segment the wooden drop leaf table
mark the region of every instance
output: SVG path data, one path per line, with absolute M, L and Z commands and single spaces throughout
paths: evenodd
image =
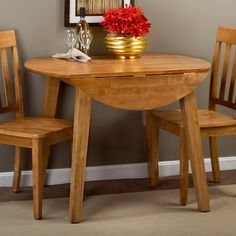
M 72 166 L 69 215 L 72 223 L 80 222 L 83 198 L 84 186 L 84 178 L 86 163 L 90 120 L 91 102 L 91 98 L 111 107 L 132 110 L 148 111 L 174 102 L 179 100 L 183 117 L 189 149 L 194 182 L 199 211 L 209 211 L 210 207 L 200 134 L 194 91 L 207 77 L 210 68 L 210 64 L 202 59 L 178 55 L 160 54 L 146 54 L 135 60 L 120 60 L 109 57 L 96 57 L 89 63 L 81 63 L 49 58 L 32 59 L 25 63 L 25 67 L 32 72 L 40 74 L 48 78 L 44 99 L 44 116 L 49 117 L 54 117 L 56 109 L 60 80 L 76 88 L 74 116 L 74 131 L 72 153 Z

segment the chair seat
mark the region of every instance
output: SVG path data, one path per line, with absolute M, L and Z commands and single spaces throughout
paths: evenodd
M 214 111 L 206 110 L 198 110 L 199 124 L 200 128 L 217 127 L 227 126 L 236 125 L 236 121 L 235 119 L 231 117 Z M 171 124 L 174 124 L 178 126 L 183 127 L 183 124 L 181 112 L 178 108 L 178 110 L 157 110 L 152 112 L 152 113 L 156 118 L 167 122 Z
M 22 118 L 24 119 L 19 119 L 3 122 L 0 123 L 0 134 L 18 137 L 33 138 L 44 138 L 51 134 L 55 132 L 59 132 L 69 128 L 73 128 L 73 122 L 68 120 L 64 120 L 51 118 L 42 118 L 26 117 Z

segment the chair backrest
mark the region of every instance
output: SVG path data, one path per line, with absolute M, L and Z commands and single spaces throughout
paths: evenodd
M 216 110 L 216 104 L 220 105 L 225 106 L 232 109 L 236 109 L 236 94 L 235 90 L 236 70 L 236 29 L 221 27 L 219 27 L 217 35 L 216 42 L 213 59 L 212 68 L 211 80 L 209 102 L 209 110 Z
M 0 96 L 0 114 L 11 112 L 16 112 L 16 115 L 18 118 L 23 117 L 24 113 L 22 93 L 22 86 L 20 70 L 18 54 L 16 42 L 16 36 L 14 30 L 10 30 L 8 31 L 0 31 L 0 61 L 1 65 L 0 70 L 0 79 L 2 79 L 2 84 L 4 89 L 2 89 Z M 15 93 L 12 93 L 11 82 L 13 81 Z M 14 80 L 10 81 L 10 75 L 13 74 Z M 10 71 L 10 64 L 12 67 L 13 73 L 9 73 Z

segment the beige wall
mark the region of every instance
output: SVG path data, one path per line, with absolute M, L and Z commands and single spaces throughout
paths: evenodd
M 164 0 L 136 0 L 136 5 L 141 6 L 152 24 L 147 52 L 157 52 L 178 53 L 195 56 L 210 60 L 212 53 L 217 25 L 236 27 L 235 0 Z M 0 0 L 0 30 L 13 28 L 17 30 L 19 49 L 22 62 L 33 57 L 45 57 L 65 50 L 63 21 L 64 15 L 64 0 Z M 140 112 L 133 112 L 116 110 L 94 102 L 93 106 L 89 147 L 88 165 L 101 165 L 108 164 L 141 162 L 145 161 L 144 155 L 143 142 L 142 117 Z M 25 100 L 28 115 L 40 115 L 44 81 L 40 76 L 23 71 Z M 62 85 L 61 94 L 58 111 L 58 117 L 68 118 L 72 119 L 74 90 L 66 85 Z M 178 159 L 178 138 L 162 133 L 161 138 L 161 160 Z M 53 154 L 50 160 L 50 167 L 59 168 L 70 166 L 70 145 L 67 143 L 53 148 Z M 10 171 L 13 167 L 13 147 L 1 146 L 0 171 Z M 93 28 L 94 36 L 92 54 L 106 54 L 103 41 L 104 35 L 102 28 Z M 234 147 L 233 138 L 226 138 L 220 142 L 221 156 L 235 155 L 236 151 Z M 199 106 L 207 107 L 209 81 L 205 81 L 197 91 Z M 30 168 L 30 158 L 25 158 L 25 168 Z

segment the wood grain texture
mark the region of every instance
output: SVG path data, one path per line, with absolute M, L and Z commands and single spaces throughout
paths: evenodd
M 219 136 L 236 135 L 236 120 L 232 117 L 216 112 L 216 105 L 225 106 L 229 108 L 236 109 L 236 104 L 234 96 L 235 92 L 236 68 L 236 51 L 231 49 L 236 45 L 236 29 L 227 28 L 223 27 L 219 27 L 217 34 L 216 43 L 213 58 L 209 99 L 209 110 L 198 110 L 198 116 L 201 135 L 203 137 L 209 137 L 209 146 L 210 150 L 213 180 L 216 183 L 221 181 L 220 169 L 219 165 L 217 141 L 216 137 Z M 183 118 L 180 110 L 167 110 L 163 111 L 159 110 L 151 113 L 155 116 L 158 127 L 169 132 L 180 136 L 180 144 L 182 152 L 184 152 L 183 147 L 184 145 L 181 131 L 185 126 Z M 188 169 L 185 167 L 181 168 L 180 193 L 181 203 L 184 204 L 187 198 L 186 194 L 187 174 Z M 187 156 L 181 154 L 180 162 L 184 162 L 180 165 L 184 167 L 187 160 Z M 230 65 L 232 59 L 232 71 L 230 71 Z M 229 83 L 229 88 L 227 88 L 227 83 Z M 220 73 L 221 69 L 222 65 L 222 73 Z
M 49 78 L 46 80 L 44 97 L 43 106 L 43 117 L 54 118 L 56 113 L 58 97 L 59 93 L 60 84 L 60 80 L 53 78 Z
M 13 30 L 9 30 L 7 31 L 1 31 L 0 34 L 0 49 L 3 48 L 9 48 L 15 46 L 16 46 L 16 42 L 15 31 Z
M 32 162 L 33 182 L 33 194 L 34 214 L 34 218 L 38 220 L 42 218 L 42 185 L 43 177 L 42 173 L 43 163 L 43 143 L 41 139 L 33 139 L 32 142 Z
M 236 120 L 231 117 L 214 111 L 208 110 L 198 110 L 198 116 L 201 135 L 203 137 L 209 137 L 212 169 L 213 181 L 217 183 L 221 180 L 220 174 L 220 170 L 218 157 L 217 144 L 216 137 L 236 134 Z M 180 159 L 181 166 L 185 166 L 186 161 L 187 163 L 187 155 L 183 155 L 184 150 L 182 150 L 184 145 L 183 140 L 181 137 L 182 133 L 181 130 L 185 127 L 181 112 L 181 110 L 159 110 L 151 112 L 155 118 L 159 128 L 174 134 L 180 137 L 180 145 L 182 152 Z M 186 167 L 181 167 L 180 182 L 180 201 L 181 205 L 185 205 L 187 200 L 186 191 L 187 176 L 188 172 L 184 172 L 188 170 Z M 186 156 L 186 160 L 184 159 Z
M 5 93 L 5 100 L 6 106 L 11 106 L 13 105 L 13 101 L 10 87 L 9 72 L 9 68 L 7 54 L 7 50 L 5 49 L 1 49 L 1 54 L 2 70 L 2 74 L 3 82 Z
M 166 56 L 145 56 L 141 59 L 126 62 L 126 64 L 132 63 L 132 66 L 127 65 L 121 60 L 114 60 L 96 59 L 89 64 L 70 64 L 56 60 L 52 60 L 30 61 L 25 64 L 27 68 L 34 72 L 41 71 L 41 74 L 48 73 L 59 77 L 63 77 L 62 80 L 73 86 L 78 87 L 96 100 L 105 104 L 113 107 L 131 110 L 144 110 L 156 108 L 173 102 L 183 97 L 192 91 L 206 78 L 207 74 L 201 71 L 208 71 L 209 67 L 208 63 L 204 64 L 203 60 L 197 59 L 191 59 L 187 57 L 175 56 L 171 59 L 171 56 Z M 178 68 L 178 61 L 183 64 L 184 69 L 187 68 L 186 71 L 190 70 L 190 73 L 181 73 L 182 70 Z M 53 72 L 49 73 L 47 68 L 54 65 Z M 176 66 L 172 67 L 169 65 L 176 59 Z M 111 69 L 115 71 L 113 77 L 111 72 L 107 73 Z M 90 74 L 84 74 L 86 68 Z M 59 74 L 62 67 L 64 67 L 64 71 Z M 200 66 L 196 68 L 195 62 Z M 101 63 L 104 63 L 102 68 L 100 68 Z M 119 77 L 114 75 L 119 72 Z M 204 69 L 196 69 L 201 67 L 202 65 Z M 70 72 L 67 77 L 67 69 Z M 170 74 L 176 73 L 174 77 Z M 160 74 L 159 70 L 161 71 L 162 75 Z M 99 75 L 99 69 L 101 72 Z
M 0 124 L 0 134 L 10 135 L 13 136 L 17 137 L 34 138 L 45 138 L 54 132 L 63 131 L 64 129 L 71 128 L 73 123 L 72 121 L 56 119 L 52 118 L 35 118 L 25 117 L 22 119 L 13 120 L 2 122 Z
M 229 44 L 226 45 L 225 56 L 224 60 L 223 71 L 221 80 L 220 95 L 220 99 L 223 100 L 225 99 L 226 87 L 226 83 L 228 75 L 228 70 L 230 58 L 231 50 L 231 45 Z
M 15 149 L 15 161 L 14 168 L 13 185 L 13 192 L 15 192 L 16 193 L 20 191 L 21 172 L 22 170 L 23 148 L 21 147 L 16 146 Z
M 177 55 L 151 54 L 147 54 L 138 59 L 132 60 L 119 60 L 109 57 L 94 57 L 90 63 L 85 64 L 55 59 L 33 59 L 25 63 L 25 67 L 31 71 L 49 77 L 56 78 L 76 88 L 76 103 L 74 115 L 74 131 L 72 157 L 72 172 L 70 202 L 70 221 L 74 223 L 80 222 L 81 218 L 82 198 L 83 200 L 84 175 L 86 159 L 89 120 L 90 114 L 90 97 L 110 106 L 124 109 L 135 110 L 149 110 L 175 101 L 187 96 L 205 79 L 210 67 L 209 63 L 200 59 Z M 199 184 L 199 180 L 204 181 L 204 168 L 195 177 L 197 185 L 197 192 L 199 204 L 199 209 L 205 211 L 208 207 L 203 203 L 208 201 L 208 196 L 207 189 Z M 199 164 L 200 152 L 192 158 L 197 160 L 192 163 L 199 168 L 203 168 Z M 152 176 L 157 175 L 156 167 L 151 170 Z M 87 109 L 85 106 L 83 101 L 87 102 Z M 199 195 L 204 194 L 203 198 Z M 151 161 L 153 164 L 157 161 Z M 187 137 L 191 138 L 191 134 Z M 84 114 L 81 113 L 84 109 Z M 80 89 L 80 96 L 78 89 Z M 193 128 L 197 129 L 197 126 Z
M 22 86 L 21 73 L 20 69 L 19 58 L 17 48 L 16 46 L 15 46 L 11 48 L 12 58 L 13 70 L 14 74 L 15 96 L 16 117 L 18 118 L 22 118 L 24 115 L 24 108 L 23 95 Z
M 0 134 L 0 143 L 3 144 L 18 146 L 22 147 L 31 148 L 32 146 L 32 140 L 31 138 L 17 137 L 13 137 L 10 135 L 8 135 Z
M 146 111 L 145 114 L 146 120 L 145 133 L 146 145 L 148 160 L 148 162 L 149 184 L 151 188 L 153 188 L 157 187 L 159 175 L 158 161 L 159 147 L 159 128 L 157 124 L 155 119 L 149 111 Z
M 32 148 L 33 157 L 33 191 L 34 213 L 35 219 L 40 219 L 42 216 L 42 184 L 45 172 L 42 168 L 46 168 L 46 162 L 43 163 L 44 155 L 47 160 L 49 145 L 59 143 L 72 138 L 73 134 L 73 121 L 61 120 L 52 118 L 56 110 L 56 104 L 59 88 L 59 81 L 57 80 L 49 83 L 49 87 L 53 89 L 47 97 L 49 100 L 44 102 L 44 111 L 46 118 L 26 117 L 24 115 L 24 109 L 21 76 L 19 58 L 16 43 L 15 30 L 0 32 L 0 51 L 2 75 L 5 95 L 5 105 L 1 100 L 0 114 L 12 112 L 16 112 L 16 119 L 5 121 L 0 123 L 0 143 L 17 146 L 16 147 L 13 184 L 13 191 L 17 193 L 20 189 L 20 185 L 22 156 L 23 147 Z M 12 64 L 13 70 L 13 76 L 14 80 L 10 82 L 9 64 Z M 11 95 L 11 84 L 14 84 L 15 95 Z M 11 56 L 8 59 L 8 51 Z M 15 101 L 12 100 L 15 96 Z M 7 62 L 11 60 L 11 63 Z
M 82 91 L 77 88 L 76 91 L 74 121 L 74 131 L 72 153 L 72 169 L 71 180 L 70 197 L 69 216 L 72 223 L 80 222 L 81 218 L 82 207 L 84 191 L 84 181 L 85 169 L 87 157 L 87 149 L 89 133 L 90 116 L 91 108 L 91 101 L 89 96 Z
M 43 117 L 54 118 L 56 114 L 57 104 L 59 92 L 60 84 L 60 80 L 58 80 L 53 78 L 49 78 L 46 80 L 45 87 L 44 97 L 43 106 L 43 113 L 42 115 Z M 44 149 L 44 155 L 43 174 L 44 177 L 43 184 L 45 184 L 47 183 L 46 174 L 48 163 L 50 152 L 50 148 L 49 146 L 45 146 Z M 53 140 L 55 140 L 54 137 Z
M 36 73 L 56 78 L 59 78 L 72 85 L 77 86 L 78 84 L 77 80 L 90 80 L 99 77 L 131 76 L 142 75 L 149 75 L 153 74 L 155 75 L 187 73 L 194 73 L 207 72 L 210 68 L 210 63 L 198 58 L 177 55 L 159 54 L 146 54 L 135 60 L 120 60 L 109 57 L 93 57 L 91 63 L 86 63 L 70 62 L 58 59 L 45 58 L 41 59 L 33 59 L 26 62 L 25 67 L 29 70 Z
M 236 121 L 233 117 L 219 113 L 214 111 L 203 109 L 199 109 L 198 112 L 199 121 L 199 125 L 201 129 L 211 127 L 216 127 L 229 126 L 236 125 Z M 157 110 L 152 112 L 153 115 L 156 116 L 156 119 L 160 120 L 161 125 L 163 123 L 162 120 L 163 120 L 170 125 L 168 126 L 173 126 L 173 128 L 184 127 L 184 123 L 182 117 L 181 110 L 179 109 L 175 109 L 177 110 Z
M 210 127 L 202 129 L 201 128 L 201 133 L 202 137 L 216 137 L 223 136 L 221 137 L 226 136 L 231 136 L 236 134 L 236 126 L 234 125 L 230 126 L 225 126 L 214 128 L 216 127 Z
M 236 49 L 234 55 L 233 67 L 231 77 L 230 86 L 228 100 L 233 103 L 234 102 L 235 104 L 235 101 L 233 101 L 234 97 L 233 98 L 234 94 L 235 88 L 236 68 Z
M 212 64 L 212 68 L 210 84 L 209 101 L 209 109 L 215 111 L 216 109 L 216 103 L 213 99 L 217 98 L 218 94 L 218 83 L 219 71 L 218 69 L 220 61 L 221 53 L 221 47 L 222 43 L 218 41 L 215 46 L 213 59 Z
M 180 144 L 180 205 L 183 206 L 187 205 L 188 195 L 188 186 L 189 160 L 188 146 L 186 137 L 185 130 L 182 128 L 180 131 L 180 140 L 179 138 Z
M 209 196 L 208 196 L 206 176 L 203 157 L 202 146 L 200 136 L 200 132 L 195 97 L 193 93 L 191 93 L 180 100 L 181 110 L 185 126 L 186 139 L 188 144 L 188 148 L 189 154 L 192 170 L 194 185 L 196 193 L 198 206 L 201 211 L 209 211 L 210 209 Z
M 113 107 L 118 108 L 132 110 L 147 110 L 152 109 L 172 103 L 180 99 L 188 94 L 196 88 L 207 77 L 207 73 L 184 73 L 186 74 L 166 75 L 145 75 L 147 76 L 139 75 L 139 76 L 99 78 L 88 80 L 78 81 L 77 86 L 94 99 L 100 102 Z
M 217 41 L 219 42 L 223 42 L 227 44 L 236 44 L 236 33 L 235 28 L 232 28 L 220 26 L 218 28 L 217 37 Z
M 209 137 L 209 145 L 211 161 L 212 167 L 213 181 L 216 183 L 222 182 L 221 181 L 220 166 L 218 157 L 219 157 L 218 151 L 217 138 L 215 137 Z
M 236 29 L 229 28 L 223 27 L 219 27 L 218 29 L 215 49 L 213 57 L 212 71 L 211 78 L 210 94 L 209 99 L 209 109 L 214 110 L 216 109 L 216 105 L 220 105 L 225 106 L 232 109 L 236 109 L 236 102 L 234 97 L 235 91 L 236 69 L 236 51 L 234 46 L 236 45 Z M 233 68 L 231 72 L 230 63 L 232 59 L 232 64 Z M 221 71 L 221 66 L 219 65 L 223 65 L 222 74 Z M 229 84 L 229 88 L 227 88 L 227 84 Z M 218 93 L 219 90 L 219 95 Z

